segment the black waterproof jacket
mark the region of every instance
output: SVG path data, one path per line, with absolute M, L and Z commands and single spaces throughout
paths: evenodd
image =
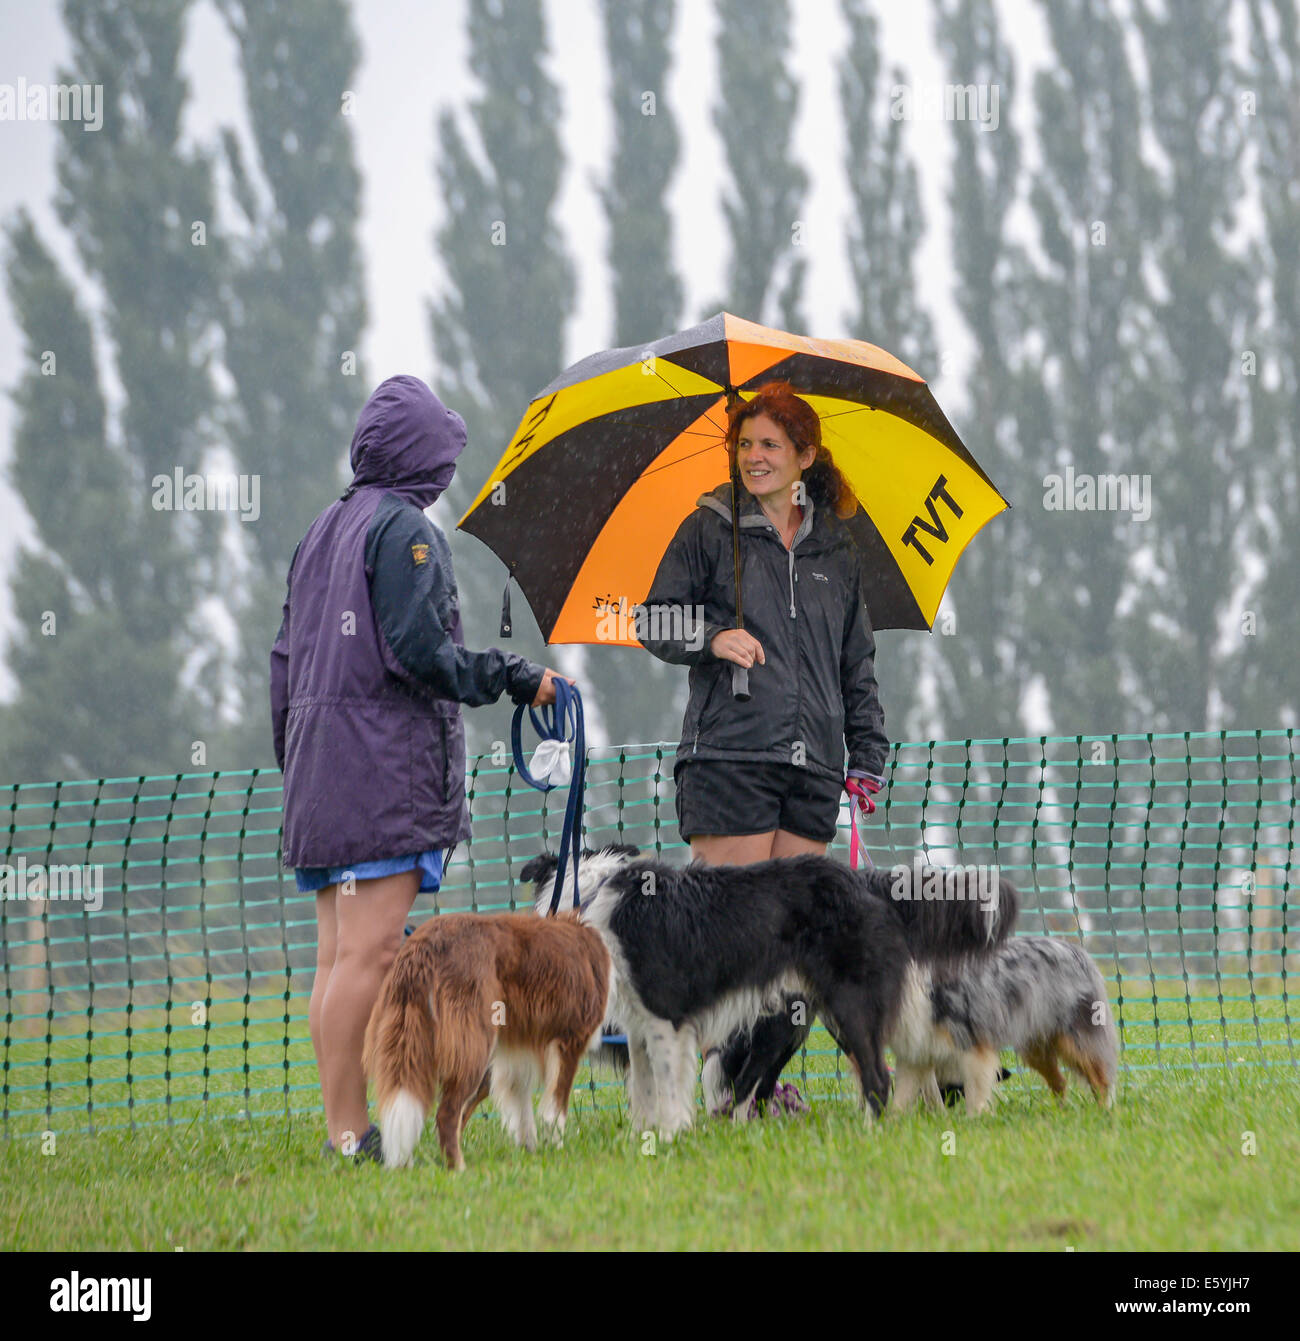
M 848 769 L 881 776 L 889 749 L 874 671 L 874 640 L 864 600 L 861 553 L 834 514 L 809 502 L 789 552 L 752 495 L 741 489 L 740 532 L 744 625 L 764 649 L 765 663 L 749 669 L 750 701 L 741 704 L 732 696 L 732 662 L 714 657 L 708 646 L 719 630 L 735 627 L 735 585 L 729 483 L 699 498 L 696 510 L 682 523 L 665 553 L 646 601 L 644 647 L 663 661 L 690 666 L 690 694 L 677 758 L 802 764 L 818 775 L 843 779 Z M 701 611 L 704 627 L 692 626 L 689 616 Z

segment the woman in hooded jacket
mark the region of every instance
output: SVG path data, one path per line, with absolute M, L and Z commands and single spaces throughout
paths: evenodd
M 309 1017 L 329 1135 L 325 1148 L 378 1159 L 381 1139 L 368 1117 L 362 1050 L 367 1021 L 417 893 L 440 888 L 445 850 L 470 836 L 461 705 L 488 705 L 508 693 L 513 703 L 553 704 L 555 672 L 499 649 L 466 651 L 449 546 L 443 533 L 423 514 L 449 485 L 466 439 L 465 423 L 418 378 L 400 374 L 381 383 L 361 411 L 351 446 L 352 484 L 312 524 L 291 559 L 281 627 L 271 654 L 271 702 L 275 754 L 283 775 L 283 862 L 296 870 L 297 888 L 316 893 L 318 949 Z
M 846 779 L 856 779 L 869 793 L 881 790 L 888 745 L 874 671 L 874 639 L 866 607 L 861 553 L 841 521 L 857 512 L 857 499 L 822 442 L 820 417 L 786 382 L 769 382 L 729 408 L 728 458 L 738 481 L 743 629 L 737 626 L 731 483 L 701 497 L 664 554 L 646 601 L 649 631 L 693 629 L 693 639 L 642 639 L 652 655 L 690 667 L 690 694 L 674 771 L 680 834 L 698 861 L 741 865 L 806 853 L 824 854 L 834 837 Z M 780 1072 L 806 1036 L 810 1022 L 789 1002 L 790 1010 L 762 1019 L 752 1033 L 735 1038 L 705 1065 L 706 1094 L 716 1109 L 728 1093 L 750 1094 L 793 1112 L 807 1110 L 794 1085 L 779 1085 Z M 748 673 L 748 699 L 738 697 L 737 668 Z

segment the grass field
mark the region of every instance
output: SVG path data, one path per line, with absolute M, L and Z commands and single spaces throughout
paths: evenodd
M 993 1115 L 974 1121 L 957 1112 L 914 1115 L 869 1127 L 851 1102 L 821 1101 L 805 1119 L 768 1119 L 744 1125 L 705 1120 L 671 1146 L 654 1146 L 630 1131 L 617 1110 L 579 1111 L 564 1146 L 529 1155 L 509 1145 L 495 1120 L 474 1120 L 466 1139 L 467 1171 L 455 1176 L 442 1169 L 430 1127 L 413 1169 L 394 1174 L 321 1156 L 322 1123 L 314 1117 L 213 1120 L 138 1132 L 58 1136 L 50 1154 L 36 1138 L 0 1142 L 0 1243 L 5 1249 L 274 1250 L 299 1249 L 995 1249 L 1064 1250 L 1296 1249 L 1300 1244 L 1300 1084 L 1289 1067 L 1153 1074 L 1123 1084 L 1113 1113 L 1101 1113 L 1076 1089 L 1058 1111 L 1037 1076 L 1014 1076 Z
M 815 1103 L 810 1117 L 739 1124 L 704 1120 L 671 1147 L 645 1143 L 622 1119 L 622 1087 L 608 1070 L 580 1070 L 566 1146 L 529 1156 L 509 1145 L 494 1118 L 475 1118 L 465 1140 L 467 1172 L 448 1175 L 429 1127 L 414 1169 L 397 1174 L 324 1159 L 316 1073 L 301 998 L 220 1001 L 200 1028 L 186 1008 L 137 1010 L 130 1016 L 59 1017 L 50 1038 L 9 1036 L 3 1049 L 4 1121 L 0 1143 L 0 1249 L 298 1249 L 811 1248 L 1117 1250 L 1296 1250 L 1300 1241 L 1300 1077 L 1284 1000 L 1276 990 L 1252 999 L 1191 998 L 1172 986 L 1158 1001 L 1134 999 L 1124 1006 L 1125 1065 L 1114 1112 L 1100 1113 L 1077 1085 L 1059 1110 L 1036 1074 L 1018 1074 L 1003 1086 L 995 1113 L 971 1122 L 958 1110 L 866 1125 L 829 1036 L 819 1026 L 791 1074 Z

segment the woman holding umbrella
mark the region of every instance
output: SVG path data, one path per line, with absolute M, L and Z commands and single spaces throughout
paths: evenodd
M 713 864 L 745 864 L 806 853 L 824 854 L 834 836 L 846 775 L 873 793 L 881 788 L 888 749 L 874 671 L 874 639 L 865 604 L 861 553 L 842 522 L 857 511 L 857 498 L 822 443 L 820 417 L 786 382 L 768 382 L 748 400 L 734 398 L 728 412 L 727 451 L 733 479 L 701 497 L 665 551 L 646 601 L 651 632 L 690 629 L 696 636 L 683 639 L 642 638 L 646 650 L 668 662 L 690 665 L 690 695 L 674 771 L 680 832 L 696 859 Z M 807 1110 L 793 1085 L 778 1086 L 780 1071 L 806 1036 L 811 1021 L 793 1009 L 773 1016 L 705 1062 L 706 1091 L 715 1110 L 730 1093 L 775 1100 L 788 1110 Z M 736 570 L 740 572 L 743 624 L 737 617 Z M 733 531 L 733 498 L 738 506 L 738 525 Z

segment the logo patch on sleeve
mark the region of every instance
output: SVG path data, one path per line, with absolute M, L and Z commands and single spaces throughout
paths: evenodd
M 427 563 L 430 545 L 426 543 L 417 543 L 411 545 L 411 552 L 415 566 L 421 566 Z

